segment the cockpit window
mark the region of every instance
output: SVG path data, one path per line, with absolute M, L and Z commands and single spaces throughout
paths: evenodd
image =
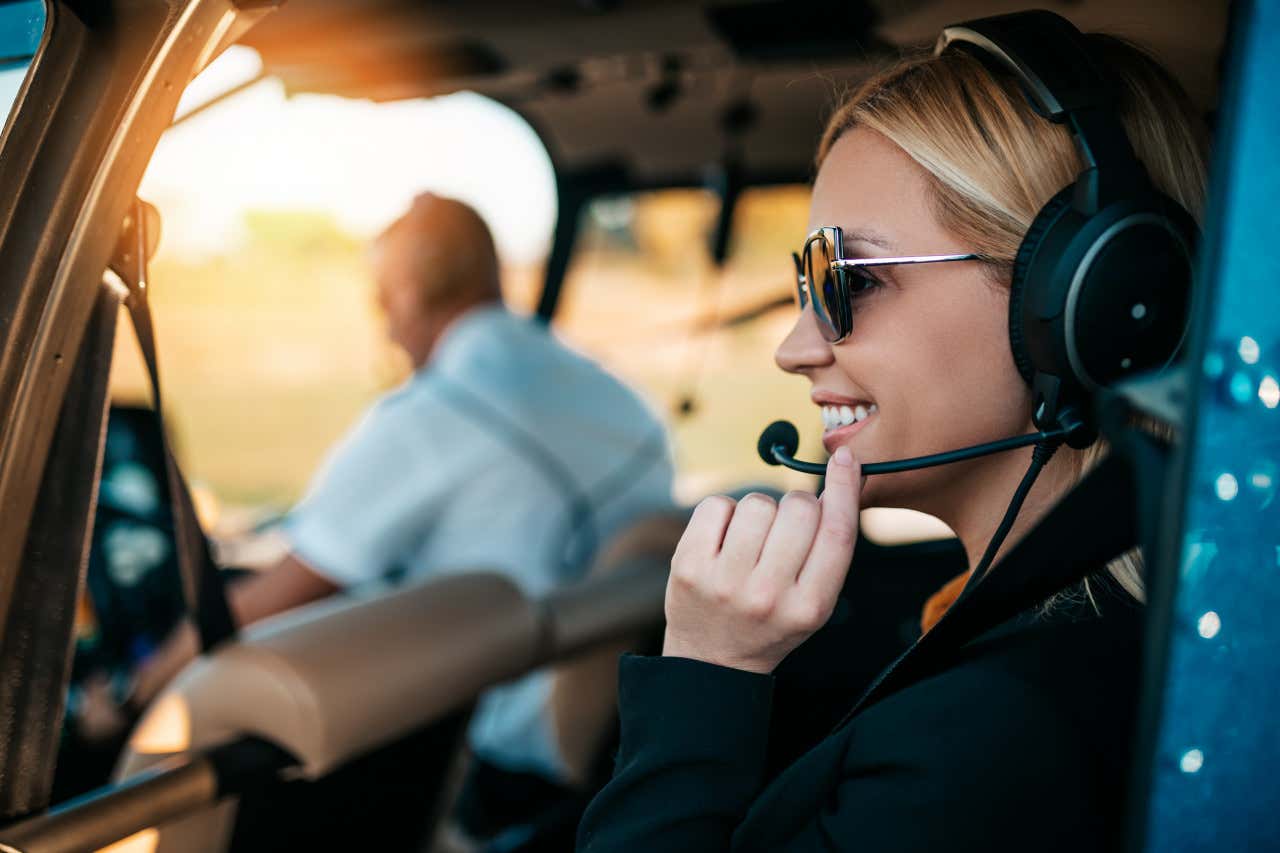
M 0 3 L 0 102 L 7 120 L 13 109 L 38 49 L 46 27 L 47 13 L 44 0 L 18 0 L 18 2 Z
M 808 189 L 802 186 L 748 189 L 738 200 L 727 259 L 721 268 L 714 263 L 709 243 L 721 208 L 717 195 L 705 190 L 672 189 L 603 198 L 589 205 L 580 222 L 578 240 L 555 323 L 561 333 L 647 393 L 671 423 L 677 457 L 677 497 L 693 502 L 708 493 L 755 483 L 783 488 L 812 488 L 812 477 L 763 465 L 754 451 L 760 430 L 777 418 L 793 419 L 806 439 L 801 446 L 811 455 L 823 453 L 812 426 L 817 423 L 817 410 L 808 400 L 808 383 L 780 371 L 773 363 L 773 350 L 795 320 L 791 295 L 794 273 L 789 253 L 803 236 L 808 212 Z
M 370 271 L 369 240 L 410 206 L 415 194 L 428 190 L 472 203 L 490 225 L 500 256 L 504 289 L 515 310 L 528 311 L 535 302 L 555 213 L 554 180 L 546 151 L 523 119 L 490 99 L 468 93 L 386 104 L 288 92 L 278 79 L 258 77 L 262 62 L 249 48 L 233 48 L 214 61 L 185 91 L 176 124 L 161 138 L 138 194 L 158 207 L 163 220 L 159 248 L 150 268 L 168 420 L 209 530 L 232 541 L 289 508 L 302 494 L 327 453 L 373 401 L 406 379 L 407 363 L 388 341 Z M 113 370 L 112 397 L 114 404 L 145 404 L 147 380 L 130 330 L 120 329 Z

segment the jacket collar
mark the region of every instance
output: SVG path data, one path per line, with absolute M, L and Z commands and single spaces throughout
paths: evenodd
M 1091 574 L 1138 542 L 1137 498 L 1131 465 L 1113 452 L 1061 499 L 978 585 L 965 591 L 936 625 L 877 678 L 854 705 L 841 726 L 862 709 L 915 680 L 942 653 L 953 650 L 1022 613 Z

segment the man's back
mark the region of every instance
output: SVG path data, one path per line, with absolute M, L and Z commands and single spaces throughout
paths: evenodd
M 421 412 L 440 403 L 450 412 L 435 428 L 442 433 L 469 433 L 473 443 L 458 464 L 472 466 L 466 493 L 442 510 L 440 524 L 489 526 L 489 541 L 453 542 L 433 536 L 423 563 L 439 565 L 489 559 L 522 563 L 518 578 L 528 592 L 539 593 L 580 573 L 603 540 L 638 513 L 670 505 L 672 472 L 665 428 L 636 395 L 593 362 L 562 346 L 544 325 L 489 308 L 451 335 L 451 346 L 432 362 L 423 378 L 432 390 L 413 404 Z
M 470 310 L 445 333 L 429 363 L 400 388 L 378 402 L 330 456 L 309 493 L 290 518 L 289 531 L 294 551 L 319 573 L 343 587 L 395 574 L 416 578 L 458 571 L 497 570 L 509 575 L 527 594 L 538 595 L 583 575 L 596 548 L 637 515 L 670 506 L 672 470 L 665 428 L 636 395 L 594 363 L 562 346 L 544 326 L 493 306 Z M 539 708 L 547 690 L 546 676 L 535 676 L 491 692 L 483 701 L 472 728 L 472 745 L 488 759 L 505 767 L 556 776 L 560 765 Z
M 483 308 L 467 314 L 447 333 L 431 363 L 376 405 L 332 453 L 289 525 L 295 548 L 316 569 L 345 587 L 394 572 L 413 577 L 435 572 L 487 568 L 509 571 L 528 593 L 538 593 L 580 572 L 592 546 L 638 513 L 670 503 L 671 463 L 664 428 L 636 395 L 595 364 L 561 345 L 543 326 L 496 308 Z

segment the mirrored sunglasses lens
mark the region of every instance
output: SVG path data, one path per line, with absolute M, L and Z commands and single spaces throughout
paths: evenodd
M 842 269 L 832 272 L 834 296 L 829 304 L 829 308 L 832 318 L 832 326 L 836 331 L 836 336 L 832 342 L 841 340 L 851 332 L 853 315 L 853 294 L 865 287 L 866 278 L 856 271 L 848 269 Z
M 820 235 L 811 240 L 805 247 L 805 272 L 813 300 L 815 314 L 819 321 L 819 326 L 825 338 L 833 342 L 841 338 L 842 334 L 837 324 L 841 302 L 838 282 L 831 269 L 832 255 L 832 247 L 826 237 Z

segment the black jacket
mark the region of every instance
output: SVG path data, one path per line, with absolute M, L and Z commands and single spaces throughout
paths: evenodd
M 589 806 L 579 831 L 579 853 L 646 851 L 942 851 L 985 850 L 1090 851 L 1116 849 L 1121 843 L 1140 665 L 1142 611 L 1096 574 L 1092 582 L 1096 603 L 1078 597 L 1044 612 L 1043 601 L 1084 574 L 1043 548 L 1022 549 L 1021 562 L 1012 553 L 973 594 L 961 600 L 833 731 L 803 733 L 816 745 L 774 776 L 770 768 L 770 741 L 797 733 L 770 731 L 775 688 L 785 691 L 785 671 L 774 678 L 677 658 L 624 657 L 620 685 L 622 731 L 614 778 Z

